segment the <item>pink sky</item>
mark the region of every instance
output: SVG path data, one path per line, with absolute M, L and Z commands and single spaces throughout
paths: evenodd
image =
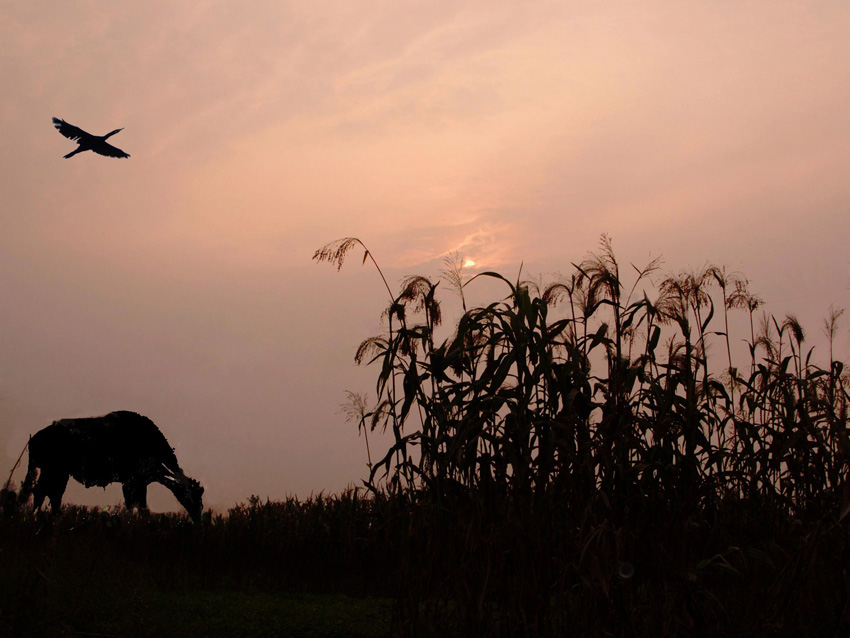
M 253 494 L 275 498 L 342 489 L 365 475 L 365 445 L 338 410 L 346 389 L 374 394 L 374 370 L 356 368 L 351 358 L 359 341 L 377 332 L 386 294 L 374 272 L 353 259 L 341 271 L 310 261 L 314 250 L 338 237 L 357 236 L 369 246 L 394 283 L 407 274 L 438 275 L 441 257 L 456 250 L 485 268 L 549 276 L 595 249 L 600 233 L 609 232 L 623 264 L 661 255 L 673 271 L 715 262 L 744 272 L 775 314 L 797 313 L 815 340 L 829 306 L 850 302 L 850 7 L 843 1 L 671 2 L 224 2 L 182 6 L 169 2 L 5 3 L 0 10 L 0 35 L 2 232 L 0 239 L 0 459 L 10 468 L 29 434 L 60 418 L 131 409 L 151 417 L 170 439 L 186 472 L 205 483 L 207 503 L 226 507 Z M 51 127 L 55 115 L 98 135 L 125 126 L 111 141 L 133 157 L 119 161 L 87 153 L 63 160 L 75 146 Z M 68 494 L 71 502 L 116 504 L 121 490 L 76 490 Z M 171 495 L 152 489 L 153 508 L 175 509 Z M 848 358 L 846 324 L 838 355 Z

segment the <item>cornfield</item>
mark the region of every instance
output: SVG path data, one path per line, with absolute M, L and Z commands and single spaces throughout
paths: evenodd
M 442 318 L 437 281 L 421 276 L 406 277 L 395 295 L 370 252 L 358 238 L 347 238 L 324 246 L 313 258 L 340 267 L 351 250 L 360 247 L 377 268 L 389 295 L 383 334 L 362 341 L 355 361 L 377 368 L 376 407 L 360 410 L 359 427 L 392 433 L 389 449 L 370 468 L 368 488 L 408 503 L 410 518 L 398 533 L 403 548 L 397 618 L 406 635 L 420 635 L 423 627 L 466 635 L 810 635 L 839 635 L 849 627 L 847 514 L 850 506 L 847 372 L 832 352 L 841 311 L 832 311 L 823 328 L 829 343 L 829 362 L 817 366 L 798 320 L 757 315 L 763 304 L 744 277 L 715 266 L 663 277 L 658 260 L 635 270 L 634 281 L 627 284 L 608 237 L 602 236 L 599 250 L 573 266 L 572 273 L 546 285 L 485 271 L 466 282 L 459 260 L 448 259 L 441 279 L 458 294 L 463 314 L 448 338 L 437 339 Z M 467 308 L 465 291 L 481 277 L 500 282 L 504 296 L 486 306 Z M 749 325 L 746 360 L 734 361 L 729 313 L 743 313 Z

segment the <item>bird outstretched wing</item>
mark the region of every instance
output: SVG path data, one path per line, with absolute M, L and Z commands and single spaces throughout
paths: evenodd
M 80 128 L 70 124 L 59 118 L 53 117 L 52 120 L 55 127 L 63 136 L 72 140 L 78 141 L 83 138 L 92 136 Z
M 90 150 L 102 155 L 115 158 L 128 158 L 131 156 L 123 151 L 105 142 L 103 142 Z

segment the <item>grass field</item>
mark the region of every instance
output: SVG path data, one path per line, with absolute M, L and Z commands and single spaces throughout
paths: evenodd
M 405 510 L 398 501 L 350 493 L 304 501 L 264 502 L 254 499 L 222 516 L 206 516 L 199 525 L 173 513 L 149 515 L 66 506 L 59 515 L 22 513 L 0 519 L 0 636 L 346 636 L 585 635 L 838 636 L 847 625 L 850 544 L 844 523 L 789 519 L 777 508 L 740 501 L 727 503 L 708 518 L 645 510 L 620 523 L 599 518 L 605 507 L 598 501 L 585 522 L 551 518 L 551 527 L 541 527 L 538 519 L 519 524 L 509 510 L 494 519 L 473 506 L 437 514 L 424 502 Z
M 201 525 L 193 525 L 185 517 L 163 514 L 140 515 L 121 510 L 103 511 L 96 508 L 65 507 L 60 515 L 43 514 L 8 517 L 0 523 L 0 635 L 14 636 L 387 636 L 390 628 L 392 601 L 387 592 L 371 585 L 361 568 L 375 568 L 377 564 L 365 565 L 369 552 L 339 558 L 340 538 L 315 535 L 307 519 L 324 529 L 342 532 L 324 505 L 354 502 L 351 496 L 263 505 L 257 501 L 231 511 L 231 516 L 206 517 Z M 277 539 L 269 542 L 270 525 L 275 525 Z M 305 534 L 290 534 L 297 525 Z M 294 523 L 288 530 L 283 518 Z
M 2 626 L 6 636 L 96 636 L 196 638 L 202 636 L 211 638 L 226 637 L 264 638 L 311 637 L 316 638 L 377 637 L 390 635 L 391 600 L 366 598 L 358 599 L 342 595 L 300 594 L 236 591 L 204 591 L 172 592 L 134 589 L 130 591 L 91 592 L 87 595 L 72 595 L 67 599 L 47 597 L 37 612 L 23 616 L 2 610 Z

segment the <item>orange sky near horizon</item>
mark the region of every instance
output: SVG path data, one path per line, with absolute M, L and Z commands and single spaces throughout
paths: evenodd
M 3 149 L 0 170 L 4 200 L 0 241 L 0 454 L 10 468 L 29 434 L 57 419 L 127 409 L 147 414 L 164 430 L 187 473 L 205 483 L 207 503 L 225 507 L 255 494 L 272 498 L 340 490 L 365 476 L 365 445 L 339 411 L 346 390 L 374 393 L 374 370 L 355 368 L 352 358 L 359 341 L 377 332 L 386 294 L 376 274 L 354 257 L 341 271 L 311 261 L 314 250 L 339 237 L 356 236 L 368 245 L 393 284 L 409 273 L 438 276 L 442 257 L 456 252 L 475 269 L 548 276 L 579 261 L 608 232 L 623 264 L 643 264 L 659 254 L 674 272 L 713 261 L 744 272 L 775 314 L 797 313 L 815 341 L 829 305 L 847 306 L 850 294 L 850 38 L 850 6 L 840 1 L 658 2 L 267 2 L 175 6 L 162 0 L 145 3 L 7 3 L 0 8 Z M 124 126 L 110 142 L 132 155 L 121 161 L 85 153 L 63 160 L 75 146 L 50 125 L 54 115 L 98 135 Z M 75 489 L 71 502 L 118 503 L 121 492 Z M 176 509 L 169 493 L 153 492 L 153 508 Z M 846 325 L 839 338 L 845 359 L 850 347 Z

